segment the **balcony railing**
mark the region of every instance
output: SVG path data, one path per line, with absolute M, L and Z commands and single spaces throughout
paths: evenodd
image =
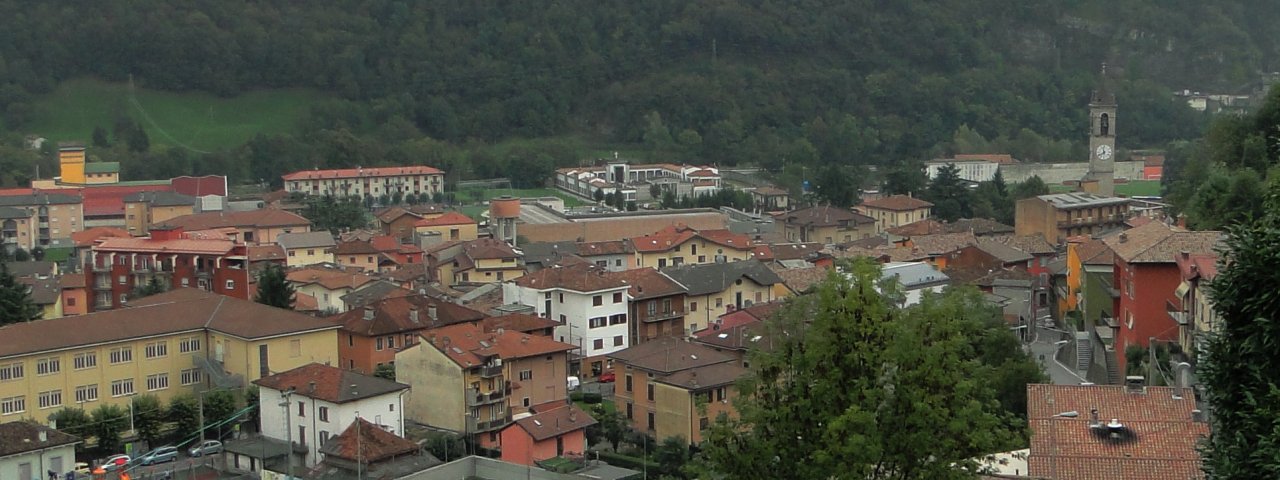
M 682 318 L 685 314 L 683 311 L 672 311 L 664 312 L 660 311 L 649 314 L 643 318 L 642 322 L 648 323 L 664 321 L 678 318 Z
M 503 371 L 503 367 L 500 365 L 493 366 L 487 366 L 481 367 L 479 373 L 480 377 L 485 378 L 489 378 L 496 377 L 502 375 Z
M 1171 318 L 1181 326 L 1186 326 L 1190 325 L 1190 317 L 1189 313 L 1178 308 L 1170 302 L 1166 301 L 1166 311 Z
M 509 392 L 509 387 L 485 393 L 483 393 L 476 389 L 470 388 L 466 389 L 467 406 L 477 406 L 491 404 L 505 401 Z
M 503 417 L 494 420 L 475 422 L 475 427 L 473 431 L 476 433 L 481 433 L 500 429 L 508 425 L 512 422 L 512 416 L 508 414 Z

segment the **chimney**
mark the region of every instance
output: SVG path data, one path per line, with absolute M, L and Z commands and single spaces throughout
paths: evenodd
M 41 429 L 38 433 L 38 438 L 39 442 L 47 442 L 48 440 L 48 436 L 46 431 Z
M 435 304 L 428 304 L 427 312 L 428 318 L 433 322 L 438 319 L 437 314 L 437 308 Z
M 1097 427 L 1100 425 L 1099 414 L 1097 408 L 1092 408 L 1090 414 L 1090 427 Z
M 1180 255 L 1183 260 L 1185 260 L 1189 259 L 1189 256 L 1190 252 L 1186 250 L 1182 250 L 1181 252 L 1180 250 Z
M 1125 376 L 1125 389 L 1126 393 L 1135 394 L 1145 394 L 1145 376 Z
M 1123 232 L 1119 234 L 1119 242 L 1122 243 L 1126 243 L 1128 239 L 1127 233 Z
M 363 316 L 364 320 L 369 321 L 373 320 L 374 318 L 375 309 L 371 306 L 366 306 L 364 309 L 364 314 Z
M 411 322 L 415 323 L 419 323 L 418 311 L 416 307 L 411 307 L 409 310 L 409 318 Z
M 314 394 L 316 390 L 316 385 L 317 385 L 315 381 L 310 381 L 309 384 L 309 391 L 308 389 L 309 394 Z
M 1176 219 L 1176 226 L 1183 229 L 1187 229 L 1187 216 L 1184 214 L 1179 214 Z

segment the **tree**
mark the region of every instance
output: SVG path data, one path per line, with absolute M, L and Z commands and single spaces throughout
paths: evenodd
M 87 437 L 90 433 L 89 427 L 93 420 L 89 413 L 83 409 L 78 407 L 64 407 L 64 408 L 50 415 L 49 418 L 51 425 L 56 422 L 56 429 L 63 432 L 82 437 Z M 77 445 L 77 450 L 83 449 L 83 443 Z
M 602 189 L 596 189 L 592 195 L 593 199 L 597 202 L 601 202 L 605 200 L 606 195 Z
M 383 364 L 377 366 L 374 372 L 374 376 L 375 376 L 389 380 L 394 381 L 396 380 L 396 373 L 394 365 L 387 364 Z
M 821 175 L 815 182 L 815 196 L 837 207 L 848 207 L 854 205 L 858 198 L 858 183 L 850 176 L 845 168 L 839 165 L 830 165 L 822 170 Z
M 650 197 L 653 199 L 660 199 L 663 191 L 660 185 L 656 183 L 651 183 L 649 189 Z
M 657 445 L 652 454 L 653 459 L 658 463 L 658 474 L 666 478 L 688 478 L 684 472 L 684 467 L 691 459 L 689 444 L 682 436 L 674 436 L 665 439 Z
M 412 193 L 408 193 L 404 195 L 403 200 L 404 204 L 409 205 L 415 205 L 419 202 L 419 198 L 416 194 Z
M 181 393 L 171 398 L 167 410 L 167 420 L 175 425 L 176 431 L 183 432 L 196 432 L 199 427 L 199 404 L 194 395 L 187 393 Z
M 908 165 L 901 165 L 890 170 L 886 175 L 884 186 L 885 194 L 894 195 L 922 194 L 925 190 L 928 184 L 929 180 L 927 176 L 918 166 Z
M 972 218 L 972 195 L 959 174 L 959 168 L 951 164 L 941 166 L 925 192 L 925 198 L 934 204 L 932 211 L 933 216 L 947 222 L 953 222 L 959 218 Z
M 6 263 L 0 263 L 0 325 L 29 321 L 41 318 L 42 310 L 32 300 L 28 286 L 19 282 L 9 270 Z
M 970 478 L 975 456 L 1020 444 L 1023 423 L 999 406 L 993 367 L 982 363 L 983 349 L 977 344 L 984 335 L 1013 335 L 999 327 L 996 314 L 975 289 L 953 288 L 940 295 L 928 295 L 917 305 L 901 309 L 879 292 L 895 292 L 896 284 L 882 280 L 879 267 L 869 260 L 845 264 L 846 275 L 831 274 L 814 295 L 793 298 L 765 328 L 772 348 L 749 351 L 751 374 L 739 383 L 738 420 L 719 417 L 706 434 L 697 468 L 728 478 L 825 478 L 838 471 L 842 478 L 889 479 Z
M 152 276 L 148 282 L 144 285 L 133 290 L 132 297 L 135 298 L 141 298 L 161 293 L 163 293 L 169 289 L 161 282 L 157 276 Z
M 609 442 L 615 452 L 618 451 L 620 442 L 624 439 L 629 431 L 629 427 L 624 417 L 616 410 L 604 407 L 604 404 L 593 405 L 592 416 L 597 421 L 597 425 L 603 438 Z
M 1275 429 L 1275 420 L 1280 417 L 1280 357 L 1273 355 L 1275 339 L 1280 338 L 1280 325 L 1271 320 L 1280 314 L 1280 298 L 1275 293 L 1280 287 L 1280 269 L 1274 268 L 1280 257 L 1280 189 L 1273 186 L 1267 195 L 1265 213 L 1260 219 L 1229 226 L 1219 273 L 1209 289 L 1221 320 L 1217 334 L 1209 336 L 1206 359 L 1198 376 L 1205 382 L 1208 402 L 1214 417 L 1214 426 L 1204 453 L 1204 468 L 1210 478 L 1223 479 L 1270 478 L 1280 475 L 1280 430 Z
M 269 264 L 260 271 L 257 277 L 257 293 L 255 301 L 259 303 L 285 309 L 292 309 L 295 295 L 295 287 L 287 279 L 285 271 L 281 266 L 274 264 Z
M 99 125 L 94 127 L 92 134 L 92 145 L 95 147 L 105 148 L 110 146 L 110 143 L 107 132 L 102 126 Z
M 98 439 L 98 448 L 107 451 L 113 451 L 118 449 L 120 445 L 120 434 L 128 426 L 129 414 L 125 409 L 117 405 L 103 404 L 92 412 L 92 423 L 88 428 L 88 433 Z
M 247 407 L 260 405 L 261 395 L 259 388 L 254 385 L 245 390 L 245 403 Z M 249 424 L 257 431 L 261 432 L 261 423 L 260 414 L 261 408 L 251 408 L 247 414 Z
M 1012 190 L 1012 195 L 1015 200 L 1024 199 L 1049 194 L 1050 191 L 1048 187 L 1038 175 L 1033 176 L 1022 182 L 1015 185 Z
M 654 150 L 662 151 L 670 148 L 674 142 L 670 131 L 663 121 L 662 116 L 655 111 L 645 115 L 646 128 L 643 135 L 643 139 L 646 145 Z
M 133 426 L 139 436 L 150 444 L 156 444 L 160 438 L 160 428 L 168 414 L 160 400 L 154 395 L 141 395 L 132 398 Z
M 231 420 L 233 415 L 238 409 L 235 395 L 231 392 L 226 390 L 218 390 L 203 394 L 203 401 L 204 424 L 206 428 Z M 220 426 L 210 432 L 220 432 L 229 427 L 224 426 Z

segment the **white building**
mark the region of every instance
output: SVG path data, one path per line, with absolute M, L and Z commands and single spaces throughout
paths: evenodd
M 941 169 L 948 165 L 952 165 L 958 168 L 960 178 L 972 182 L 983 182 L 993 180 L 1000 165 L 991 161 L 979 160 L 935 159 L 925 162 L 927 175 L 931 180 L 937 177 Z
M 629 285 L 623 280 L 594 265 L 579 264 L 570 266 L 555 266 L 530 273 L 503 285 L 503 298 L 505 304 L 519 304 L 533 307 L 536 315 L 560 322 L 554 331 L 555 338 L 562 342 L 578 346 L 583 358 L 578 368 L 590 368 L 591 376 L 596 376 L 612 366 L 604 356 L 628 347 L 629 330 L 628 324 Z
M 47 478 L 46 472 L 55 472 L 60 476 L 74 469 L 75 462 L 75 445 L 81 442 L 79 438 L 33 422 L 19 421 L 0 424 L 0 479 L 36 479 Z
M 612 193 L 624 195 L 628 201 L 644 200 L 649 197 L 648 188 L 637 189 L 634 185 L 644 185 L 652 183 L 666 185 L 674 183 L 674 189 L 677 194 L 694 196 L 714 193 L 722 187 L 721 175 L 717 167 L 664 164 L 630 164 L 624 161 L 613 161 L 604 165 L 557 169 L 555 178 L 556 186 L 560 188 L 591 199 L 595 191 L 599 190 L 606 194 Z
M 901 306 L 905 307 L 920 303 L 925 292 L 941 293 L 944 288 L 949 284 L 950 278 L 945 274 L 937 270 L 930 264 L 923 262 L 892 262 L 882 265 L 882 278 L 888 279 L 892 278 L 897 282 L 902 296 L 899 300 Z
M 384 379 L 326 365 L 314 363 L 259 379 L 253 382 L 261 388 L 259 409 L 263 435 L 274 439 L 290 441 L 308 449 L 305 458 L 306 466 L 313 466 L 320 461 L 318 450 L 330 437 L 338 435 L 358 417 L 378 425 L 389 432 L 400 435 L 405 431 L 403 413 L 403 395 L 408 392 L 409 386 Z
M 352 196 L 363 197 L 367 195 L 375 197 L 397 193 L 421 195 L 425 194 L 432 195 L 443 191 L 444 171 L 428 166 L 406 166 L 398 167 L 364 168 L 323 170 L 307 170 L 295 172 L 282 176 L 284 187 L 287 192 L 314 195 Z

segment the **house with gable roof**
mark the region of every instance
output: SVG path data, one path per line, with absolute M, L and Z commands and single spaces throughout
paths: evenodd
M 635 267 L 652 267 L 660 269 L 670 266 L 734 261 L 752 258 L 754 247 L 749 236 L 722 229 L 710 230 L 697 230 L 681 223 L 667 227 L 652 234 L 631 238 L 630 242 L 635 252 Z

